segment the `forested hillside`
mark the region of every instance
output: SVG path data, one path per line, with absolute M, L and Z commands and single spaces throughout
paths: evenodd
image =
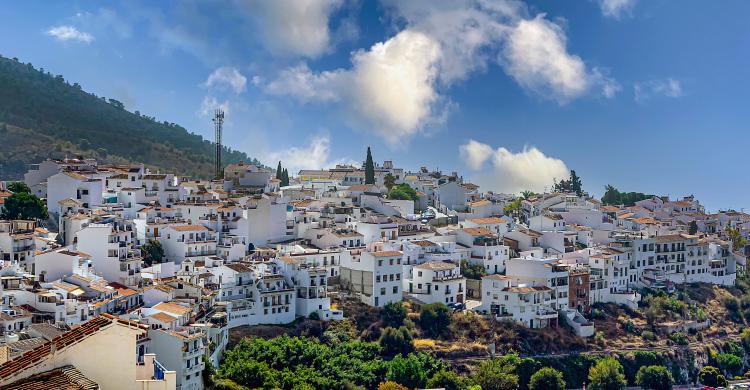
M 60 75 L 56 76 L 27 64 L 0 56 L 0 180 L 20 179 L 30 163 L 38 163 L 48 157 L 59 157 L 80 155 L 114 163 L 131 162 L 141 162 L 152 168 L 206 178 L 212 175 L 214 144 L 174 123 L 160 122 L 153 117 L 126 110 L 120 101 L 97 96 L 82 90 L 77 83 L 70 84 Z M 259 163 L 244 153 L 225 148 L 223 162 L 228 163 L 243 161 Z

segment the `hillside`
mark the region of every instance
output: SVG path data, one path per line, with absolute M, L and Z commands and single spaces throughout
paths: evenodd
M 155 118 L 126 110 L 119 101 L 97 96 L 82 90 L 78 83 L 70 84 L 61 76 L 54 76 L 29 64 L 0 56 L 0 156 L 0 180 L 21 179 L 29 164 L 37 163 L 49 157 L 60 157 L 78 155 L 93 157 L 105 162 L 117 163 L 132 162 L 144 163 L 151 168 L 204 178 L 211 177 L 213 169 L 214 144 L 174 123 L 158 122 Z M 227 148 L 224 152 L 223 162 L 230 163 L 241 161 L 258 162 L 245 154 Z

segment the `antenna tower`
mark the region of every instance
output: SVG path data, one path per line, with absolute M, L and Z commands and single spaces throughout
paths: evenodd
M 221 162 L 222 146 L 222 129 L 224 118 L 224 111 L 220 109 L 216 109 L 214 117 L 212 120 L 214 124 L 215 128 L 215 143 L 216 147 L 215 164 L 215 177 L 218 179 L 222 177 L 222 166 Z

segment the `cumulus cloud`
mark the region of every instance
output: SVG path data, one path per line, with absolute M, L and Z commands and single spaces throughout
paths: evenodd
M 459 148 L 460 155 L 469 167 L 474 170 L 479 170 L 489 158 L 493 155 L 494 151 L 493 148 L 486 144 L 471 139 L 467 144 L 461 145 Z
M 238 94 L 246 90 L 247 78 L 239 72 L 238 68 L 227 66 L 222 66 L 213 71 L 208 77 L 203 85 L 207 87 L 228 87 Z
M 616 19 L 618 19 L 624 15 L 632 11 L 633 6 L 634 7 L 636 0 L 597 0 L 603 15 Z
M 319 134 L 308 140 L 308 145 L 304 147 L 291 147 L 281 151 L 267 153 L 266 160 L 273 162 L 281 161 L 283 166 L 289 170 L 290 174 L 295 175 L 302 169 L 323 169 L 333 167 L 338 164 L 357 164 L 353 161 L 345 158 L 334 160 L 330 160 L 330 136 L 323 134 Z
M 612 97 L 619 88 L 614 80 L 607 78 L 596 68 L 590 70 L 579 56 L 569 54 L 566 47 L 567 39 L 562 28 L 558 25 L 548 20 L 541 14 L 532 19 L 521 20 L 509 35 L 508 42 L 501 55 L 506 71 L 523 87 L 540 95 L 552 97 L 562 103 L 581 96 L 594 87 L 600 87 L 605 97 Z
M 312 70 L 304 63 L 283 70 L 264 87 L 268 94 L 293 96 L 304 102 L 337 102 L 344 108 L 347 115 L 368 125 L 392 145 L 401 142 L 431 125 L 444 122 L 451 102 L 444 94 L 447 88 L 494 63 L 498 64 L 525 89 L 563 104 L 593 91 L 612 98 L 620 86 L 599 69 L 588 66 L 580 57 L 568 52 L 565 31 L 542 14 L 531 17 L 526 4 L 516 1 L 457 1 L 407 2 L 385 1 L 387 14 L 401 30 L 394 36 L 367 49 L 354 52 L 351 57 L 351 67 L 317 72 Z
M 372 124 L 374 130 L 390 143 L 395 144 L 417 131 L 427 122 L 440 118 L 435 105 L 439 97 L 434 83 L 438 73 L 436 62 L 440 56 L 440 45 L 425 34 L 406 29 L 385 42 L 376 43 L 368 50 L 357 51 L 351 56 L 352 68 L 315 73 L 304 64 L 282 71 L 277 79 L 266 85 L 266 91 L 272 94 L 293 96 L 303 101 L 342 101 L 357 118 Z
M 46 34 L 53 37 L 58 40 L 63 42 L 72 41 L 82 42 L 87 44 L 91 43 L 94 39 L 93 35 L 89 33 L 80 31 L 76 28 L 72 26 L 68 25 L 62 25 L 58 26 L 52 27 L 46 31 Z
M 202 101 L 201 105 L 198 111 L 198 115 L 202 117 L 212 116 L 216 109 L 221 109 L 227 116 L 229 113 L 229 102 L 225 100 L 226 101 L 219 101 L 216 97 L 210 96 L 205 96 Z
M 655 96 L 663 96 L 671 98 L 677 98 L 683 95 L 682 87 L 680 81 L 672 78 L 668 78 L 664 79 L 656 79 L 643 82 L 634 83 L 634 98 L 637 103 L 643 103 Z
M 521 152 L 513 152 L 503 147 L 494 149 L 490 146 L 471 139 L 468 143 L 458 147 L 466 165 L 475 170 L 480 170 L 486 161 L 490 162 L 491 168 L 480 171 L 475 179 L 479 185 L 486 189 L 504 193 L 516 193 L 526 190 L 538 192 L 543 191 L 552 184 L 554 180 L 558 180 L 568 177 L 569 170 L 562 160 L 545 155 L 542 151 L 535 147 L 525 147 Z
M 321 55 L 329 49 L 331 42 L 330 18 L 331 14 L 342 6 L 343 0 L 277 0 L 273 1 L 257 0 L 241 1 L 237 3 L 242 11 L 254 20 L 262 37 L 262 43 L 272 53 L 280 55 L 298 55 L 313 58 Z

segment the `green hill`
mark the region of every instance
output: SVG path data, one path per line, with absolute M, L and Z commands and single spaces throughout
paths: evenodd
M 101 161 L 113 163 L 138 162 L 154 169 L 205 178 L 211 178 L 213 171 L 214 144 L 174 123 L 160 122 L 154 118 L 126 110 L 121 102 L 113 99 L 106 99 L 84 91 L 77 83 L 71 85 L 61 76 L 56 76 L 27 64 L 0 56 L 0 180 L 20 179 L 30 163 L 37 163 L 49 157 L 80 156 L 97 158 Z M 244 153 L 225 148 L 222 161 L 227 164 L 242 161 L 260 163 Z

